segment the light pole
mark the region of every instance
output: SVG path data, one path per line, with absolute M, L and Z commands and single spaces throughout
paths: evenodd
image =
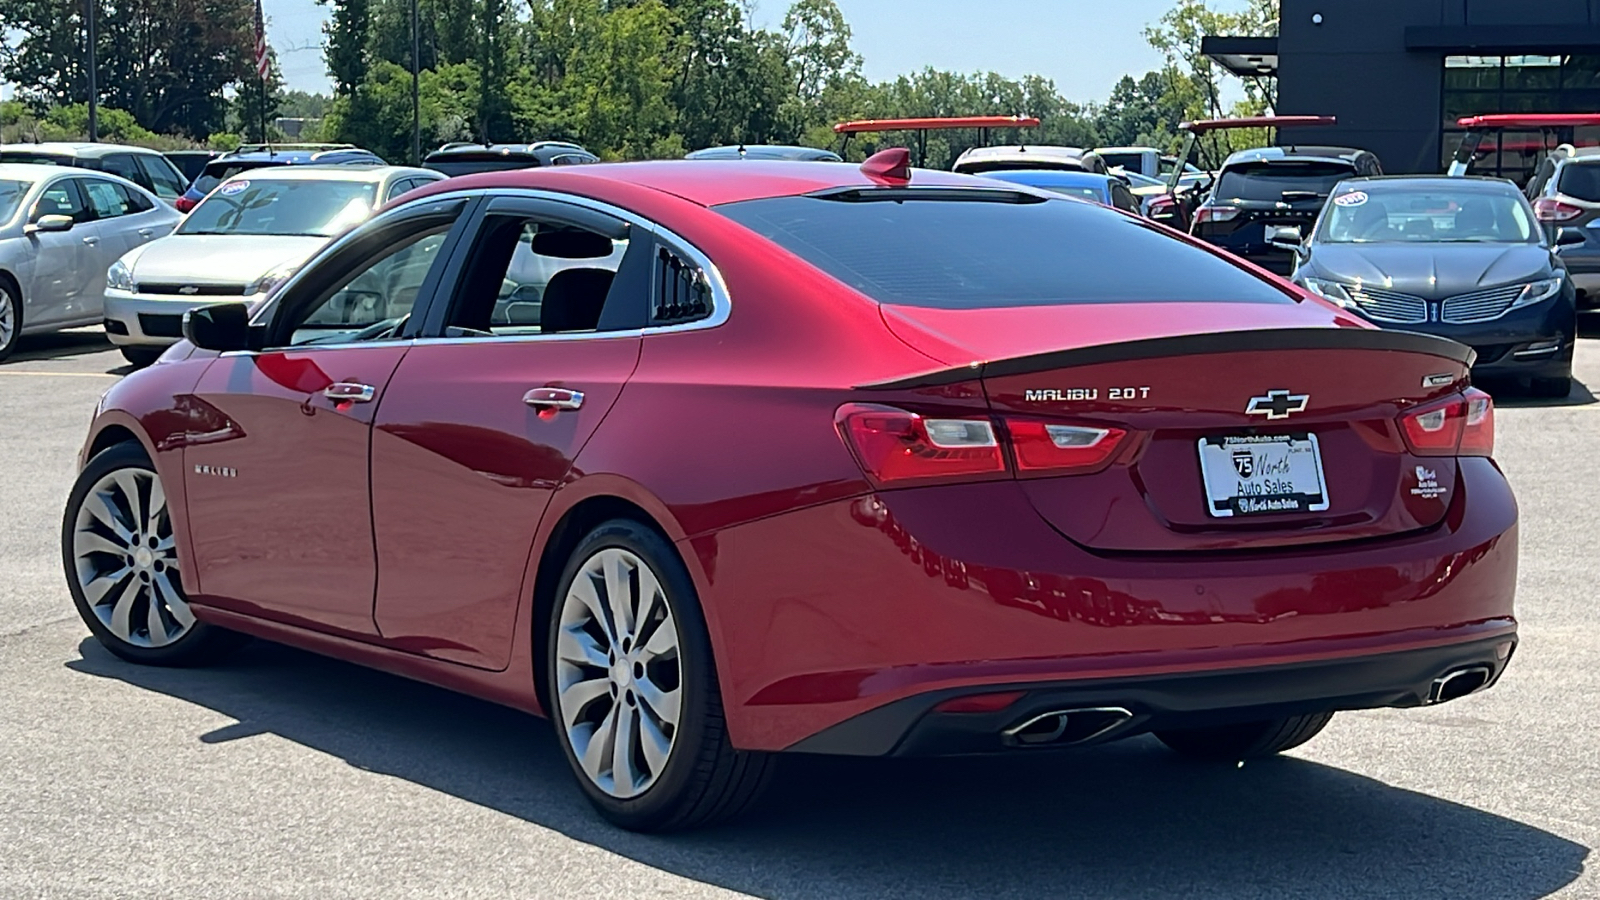
M 412 165 L 421 165 L 420 140 L 419 72 L 420 64 L 419 0 L 410 0 L 412 49 L 411 53 L 412 73 L 411 98 L 412 102 Z
M 84 9 L 86 24 L 86 53 L 88 108 L 87 137 L 90 142 L 98 141 L 97 117 L 98 101 L 97 95 L 96 60 L 96 0 L 84 0 Z

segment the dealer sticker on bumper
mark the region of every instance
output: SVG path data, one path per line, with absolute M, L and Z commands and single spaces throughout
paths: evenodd
M 1209 514 L 1215 517 L 1324 511 L 1329 507 L 1317 436 L 1309 433 L 1206 437 L 1197 442 Z

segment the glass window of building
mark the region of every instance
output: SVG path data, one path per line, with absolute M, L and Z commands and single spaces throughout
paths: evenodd
M 1600 55 L 1517 55 L 1513 56 L 1447 56 L 1444 60 L 1441 166 L 1448 166 L 1460 142 L 1462 133 L 1456 124 L 1460 117 L 1498 113 L 1600 112 Z M 1550 136 L 1536 132 L 1509 132 L 1485 137 L 1473 162 L 1472 173 L 1505 177 L 1523 185 L 1545 154 L 1563 142 L 1581 146 L 1600 145 L 1600 128 L 1568 128 Z

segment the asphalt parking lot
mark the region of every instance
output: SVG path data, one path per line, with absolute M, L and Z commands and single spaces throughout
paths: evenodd
M 1560 403 L 1498 396 L 1499 457 L 1522 503 L 1521 649 L 1498 688 L 1435 709 L 1342 713 L 1320 738 L 1280 759 L 1221 769 L 1184 763 L 1149 739 L 1048 756 L 930 761 L 792 760 L 762 808 L 739 824 L 658 838 L 615 831 L 592 814 L 572 783 L 544 722 L 426 686 L 257 641 L 228 666 L 199 670 L 153 670 L 122 663 L 97 647 L 75 615 L 61 574 L 58 521 L 95 397 L 123 372 L 122 359 L 93 331 L 33 339 L 0 369 L 0 897 L 708 897 L 1462 898 L 1600 897 L 1594 850 L 1600 842 L 1600 557 L 1591 549 L 1600 524 L 1593 467 L 1600 454 L 1600 405 L 1584 386 Z M 1577 376 L 1600 391 L 1600 340 L 1586 337 L 1579 348 Z

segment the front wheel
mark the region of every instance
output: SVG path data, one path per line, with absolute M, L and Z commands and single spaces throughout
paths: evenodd
M 550 715 L 566 758 L 586 796 L 602 815 L 621 827 L 641 831 L 679 830 L 729 818 L 747 808 L 767 782 L 772 764 L 770 755 L 733 749 L 727 732 L 709 638 L 691 579 L 672 546 L 655 531 L 633 520 L 614 520 L 597 527 L 578 544 L 562 576 L 549 622 L 546 665 Z
M 132 662 L 155 665 L 191 665 L 212 661 L 243 643 L 243 636 L 197 621 L 186 600 L 181 583 L 173 524 L 160 477 L 139 444 L 123 443 L 98 453 L 83 470 L 69 496 L 63 523 L 62 546 L 66 576 L 76 608 L 96 639 L 110 652 Z
M 1322 730 L 1333 717 L 1332 711 L 1305 715 L 1284 717 L 1263 721 L 1197 728 L 1156 731 L 1155 736 L 1171 749 L 1184 756 L 1211 761 L 1235 761 L 1270 756 L 1296 747 L 1308 741 Z
M 0 278 L 0 362 L 12 355 L 20 339 L 23 312 L 21 299 L 8 280 Z
M 127 362 L 137 368 L 148 367 L 158 360 L 166 348 L 159 347 L 123 346 L 118 348 Z

